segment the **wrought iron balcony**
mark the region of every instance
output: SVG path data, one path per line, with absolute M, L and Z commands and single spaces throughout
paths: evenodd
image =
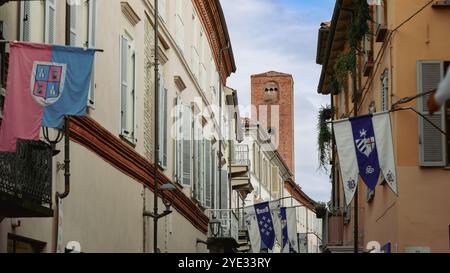
M 210 220 L 208 231 L 208 247 L 211 252 L 234 252 L 238 246 L 239 236 L 239 223 L 238 218 L 233 210 L 221 210 L 208 210 L 207 214 Z
M 17 142 L 17 149 L 16 153 L 0 153 L 0 216 L 11 218 L 42 217 L 53 217 L 52 202 L 52 148 L 43 142 L 39 141 L 24 141 L 22 140 Z
M 232 165 L 239 166 L 250 166 L 249 153 L 249 149 L 248 145 L 234 145 L 233 148 Z

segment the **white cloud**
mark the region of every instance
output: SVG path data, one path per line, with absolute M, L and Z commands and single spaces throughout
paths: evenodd
M 228 80 L 228 85 L 238 90 L 241 105 L 250 105 L 250 75 L 273 70 L 291 74 L 294 76 L 295 85 L 296 181 L 309 196 L 316 200 L 329 201 L 331 186 L 328 175 L 318 172 L 318 158 L 316 140 L 316 132 L 317 114 L 320 106 L 329 103 L 329 97 L 321 96 L 316 93 L 321 67 L 315 64 L 318 30 L 321 21 L 330 20 L 332 10 L 328 11 L 328 15 L 322 15 L 323 19 L 316 15 L 320 7 L 315 8 L 309 1 L 293 4 L 293 1 L 267 0 L 223 0 L 222 3 L 230 34 L 238 71 Z

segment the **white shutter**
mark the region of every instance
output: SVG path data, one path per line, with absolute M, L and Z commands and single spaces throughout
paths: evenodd
M 159 133 L 158 131 L 159 139 L 159 164 L 163 169 L 167 168 L 167 114 L 168 116 L 167 109 L 167 91 L 164 85 L 165 85 L 163 76 L 160 73 L 159 96 Z
M 280 190 L 279 183 L 279 168 L 276 166 L 272 166 L 272 194 L 277 197 Z
M 419 133 L 420 155 L 420 165 L 424 167 L 442 167 L 446 166 L 446 159 L 445 155 L 446 145 L 446 138 L 428 122 L 419 116 Z M 443 62 L 437 61 L 418 61 L 418 94 L 436 89 L 443 78 L 444 74 L 444 66 Z M 436 112 L 433 116 L 429 115 L 427 104 L 428 96 L 426 97 L 421 97 L 418 101 L 418 110 L 436 125 L 444 130 L 445 130 L 445 114 L 443 110 Z
M 227 209 L 229 208 L 229 204 L 228 200 L 229 196 L 229 191 L 228 174 L 227 170 L 221 170 L 221 188 L 220 192 L 221 196 L 221 205 L 220 209 Z
M 77 43 L 77 30 L 76 26 L 77 22 L 77 6 L 75 5 L 71 5 L 70 8 L 70 23 L 69 27 L 70 35 L 70 45 L 75 46 Z
M 192 164 L 193 160 L 192 153 L 193 152 L 192 147 L 192 111 L 190 107 L 184 105 L 183 108 L 183 144 L 182 173 L 183 171 L 182 185 L 188 187 L 192 187 Z
M 131 67 L 132 71 L 130 80 L 132 83 L 132 88 L 130 93 L 131 105 L 128 107 L 131 108 L 130 114 L 131 112 L 131 125 L 129 126 L 129 130 L 131 130 L 132 141 L 135 142 L 137 141 L 137 124 L 136 119 L 137 115 L 136 108 L 136 98 L 137 94 L 136 87 L 136 55 L 134 47 L 131 50 L 131 55 L 132 53 L 131 60 Z
M 20 39 L 23 41 L 30 41 L 30 35 L 32 19 L 31 12 L 31 2 L 29 1 L 21 1 L 20 4 L 21 9 L 20 24 Z
M 88 13 L 88 47 L 91 48 L 95 48 L 96 46 L 96 27 L 97 5 L 97 0 L 89 0 Z M 96 87 L 95 82 L 95 59 L 92 67 L 91 82 L 88 99 L 88 105 L 93 106 L 95 105 L 95 91 Z
M 201 168 L 202 162 L 201 163 L 202 158 L 201 156 L 202 148 L 201 150 L 202 145 L 201 136 L 201 129 L 195 117 L 194 119 L 194 198 L 199 201 L 201 201 L 201 195 L 202 173 L 202 166 Z
M 176 182 L 182 184 L 182 180 L 183 172 L 182 173 L 183 165 L 183 140 L 182 136 L 183 132 L 182 125 L 183 127 L 183 107 L 181 103 L 181 97 L 177 96 L 175 100 L 176 109 L 175 134 L 175 156 L 176 160 L 175 169 L 175 178 Z
M 53 44 L 55 43 L 56 31 L 56 0 L 46 0 L 45 3 L 45 43 L 49 44 Z
M 204 139 L 202 139 L 199 141 L 200 145 L 200 181 L 199 194 L 200 192 L 199 200 L 202 205 L 204 205 L 205 199 L 205 179 L 206 175 L 205 170 L 206 160 L 205 160 L 206 144 Z
M 126 37 L 122 35 L 121 38 L 121 44 L 120 48 L 121 52 L 121 91 L 120 89 L 121 95 L 121 123 L 120 127 L 122 135 L 127 136 L 131 135 L 127 128 L 127 118 L 128 114 L 127 103 L 127 94 L 129 82 L 128 81 L 128 58 L 129 42 Z
M 176 0 L 175 29 L 175 33 L 176 41 L 177 45 L 182 52 L 184 52 L 184 29 L 183 14 L 183 10 L 182 6 L 183 4 L 183 0 Z
M 164 20 L 166 20 L 167 7 L 167 3 L 165 2 L 168 0 L 159 0 L 158 4 L 158 8 L 159 16 Z
M 213 207 L 213 198 L 214 170 L 214 162 L 213 157 L 212 144 L 210 140 L 209 139 L 206 143 L 206 160 L 205 158 L 206 166 L 205 187 L 206 187 L 205 192 L 206 197 L 205 198 L 205 205 L 208 209 Z

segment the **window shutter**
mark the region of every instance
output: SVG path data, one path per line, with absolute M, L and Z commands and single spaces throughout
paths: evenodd
M 32 21 L 31 12 L 31 2 L 29 1 L 22 1 L 20 2 L 21 6 L 21 31 L 21 40 L 24 41 L 30 41 L 31 19 Z
M 216 186 L 218 174 L 217 171 L 217 154 L 215 149 L 212 149 L 211 156 L 211 209 L 213 209 L 217 208 L 216 203 L 216 195 L 217 197 L 216 191 L 217 187 Z
M 77 6 L 75 5 L 71 5 L 70 8 L 70 45 L 75 46 L 77 43 L 77 31 L 76 27 L 77 21 Z
M 200 142 L 200 186 L 199 190 L 200 192 L 200 196 L 199 200 L 202 205 L 204 205 L 205 201 L 205 186 L 206 170 L 205 166 L 206 166 L 205 154 L 206 150 L 206 142 L 202 137 L 202 139 Z
M 176 109 L 175 134 L 175 154 L 176 159 L 175 174 L 175 178 L 176 182 L 182 184 L 182 175 L 183 177 L 182 171 L 183 161 L 182 163 L 183 157 L 183 140 L 182 136 L 183 132 L 182 124 L 183 124 L 182 120 L 183 116 L 183 108 L 181 102 L 181 97 L 177 96 L 175 100 Z
M 128 40 L 125 36 L 121 36 L 121 134 L 127 136 L 130 134 L 127 130 L 127 97 L 128 83 L 128 52 L 129 44 Z
M 213 170 L 211 162 L 212 162 L 211 158 L 212 154 L 211 145 L 211 141 L 207 140 L 205 140 L 205 205 L 207 208 L 211 208 L 212 206 L 211 200 L 212 196 L 212 170 Z
M 130 81 L 131 79 L 132 84 L 132 88 L 130 96 L 131 102 L 130 109 L 131 107 L 131 121 L 132 121 L 129 129 L 131 130 L 131 136 L 133 141 L 137 141 L 137 132 L 136 134 L 137 127 L 136 116 L 137 118 L 136 111 L 136 60 L 136 55 L 133 47 L 133 50 L 131 58 L 131 66 L 132 71 Z
M 199 159 L 200 161 L 199 154 L 199 144 L 198 127 L 197 122 L 195 119 L 195 115 L 192 116 L 194 116 L 193 125 L 193 137 L 194 135 L 193 141 L 194 145 L 193 154 L 193 170 L 194 178 L 193 176 L 194 184 L 194 189 L 193 194 L 194 194 L 193 198 L 197 199 L 199 194 Z
M 445 150 L 446 144 L 445 136 L 442 134 L 424 119 L 419 117 L 419 134 L 420 156 L 420 165 L 424 167 L 442 167 L 446 166 Z M 435 61 L 418 61 L 418 94 L 437 89 L 444 73 L 443 62 Z M 418 103 L 419 111 L 423 114 L 436 125 L 445 130 L 445 115 L 443 110 L 440 111 L 431 116 L 428 111 L 427 102 L 429 96 L 419 98 Z
M 45 3 L 46 4 L 45 13 L 45 43 L 52 44 L 56 43 L 55 42 L 56 18 L 56 0 L 46 0 Z
M 229 189 L 228 178 L 228 172 L 225 170 L 221 170 L 221 176 L 222 178 L 220 195 L 221 193 L 221 209 L 228 209 L 229 205 L 228 200 L 228 193 Z
M 164 20 L 166 20 L 167 5 L 166 0 L 159 0 L 159 4 L 158 7 L 159 11 L 157 12 L 159 12 L 159 16 Z
M 274 196 L 278 196 L 279 190 L 280 192 L 279 185 L 279 175 L 278 177 L 279 170 L 277 166 L 272 166 L 272 193 Z
M 182 151 L 183 155 L 182 162 L 182 170 L 183 174 L 182 181 L 182 185 L 188 187 L 192 187 L 192 156 L 192 111 L 190 107 L 183 105 L 183 136 L 182 135 L 183 142 L 183 146 Z
M 160 148 L 159 151 L 159 165 L 163 168 L 167 168 L 167 91 L 164 85 L 165 85 L 163 76 L 160 73 L 159 96 L 159 144 Z
M 176 13 L 175 18 L 176 19 L 175 26 L 175 32 L 176 42 L 179 48 L 183 53 L 184 51 L 184 28 L 183 17 L 182 0 L 176 0 Z
M 91 48 L 95 48 L 96 44 L 96 23 L 97 9 L 97 5 L 96 0 L 89 0 L 88 13 L 88 21 L 89 19 L 88 26 L 88 47 Z M 95 82 L 95 59 L 92 68 L 91 78 L 91 82 L 88 99 L 88 105 L 92 105 L 91 106 L 95 105 L 95 87 L 96 89 Z

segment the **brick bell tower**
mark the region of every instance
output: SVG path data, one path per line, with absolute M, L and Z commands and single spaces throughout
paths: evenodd
M 252 113 L 252 120 L 260 123 L 269 135 L 292 173 L 295 175 L 295 158 L 294 135 L 294 83 L 292 75 L 273 71 L 251 76 L 251 94 L 253 110 Z

